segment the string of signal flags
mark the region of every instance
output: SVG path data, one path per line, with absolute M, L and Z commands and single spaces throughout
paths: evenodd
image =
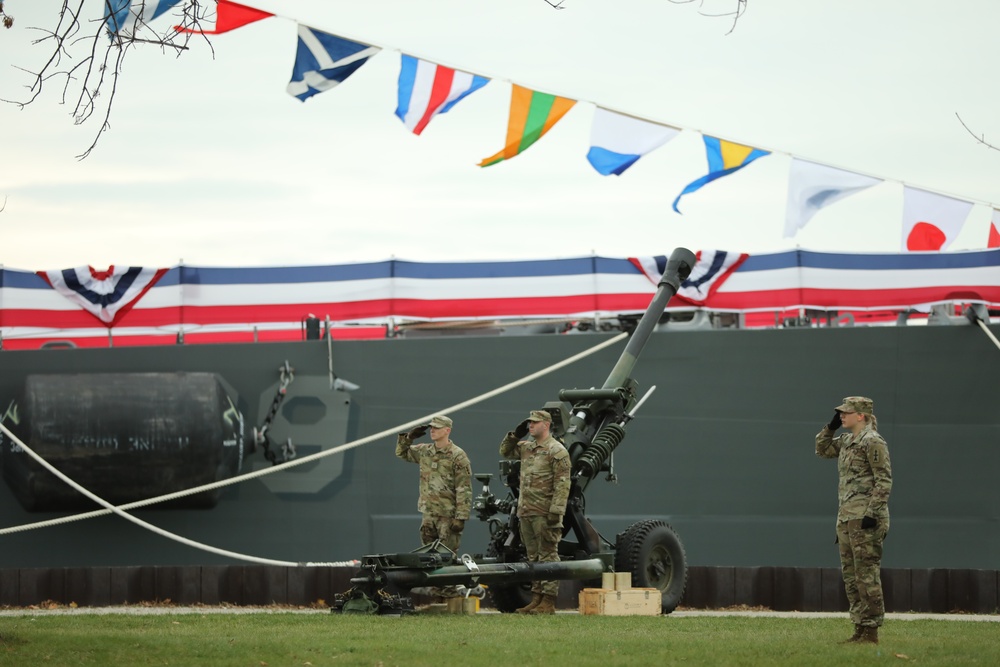
M 462 100 L 486 85 L 491 78 L 449 67 L 401 52 L 396 115 L 410 131 L 419 136 L 435 116 L 448 112 Z M 975 203 L 991 207 L 991 220 L 984 247 L 1000 247 L 1000 212 L 997 207 L 903 184 L 902 251 L 944 251 L 956 239 Z M 344 82 L 384 47 L 351 40 L 298 23 L 297 53 L 287 92 L 303 102 Z M 600 175 L 621 175 L 641 158 L 664 145 L 680 133 L 682 129 L 595 105 L 587 160 Z M 784 237 L 794 237 L 819 210 L 885 181 L 886 179 L 815 162 L 791 155 Z M 579 100 L 530 89 L 513 82 L 506 142 L 501 150 L 477 163 L 485 168 L 518 156 L 543 137 Z M 681 199 L 773 152 L 702 133 L 708 172 L 686 185 L 671 203 L 678 214 Z M 124 35 L 161 16 L 184 0 L 115 0 L 109 3 L 105 18 L 109 33 Z M 277 15 L 227 0 L 218 0 L 214 30 L 189 29 L 176 25 L 178 31 L 217 36 Z

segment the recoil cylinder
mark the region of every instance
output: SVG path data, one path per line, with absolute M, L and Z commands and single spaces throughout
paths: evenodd
M 625 436 L 625 428 L 621 425 L 613 422 L 603 426 L 581 455 L 577 462 L 577 474 L 582 475 L 590 479 L 594 478 L 613 451 L 618 446 Z

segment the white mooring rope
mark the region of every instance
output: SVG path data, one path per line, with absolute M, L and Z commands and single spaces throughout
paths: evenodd
M 1000 342 L 994 334 L 990 330 L 984 321 L 980 318 L 976 318 L 976 323 L 991 340 L 996 347 L 1000 350 Z
M 125 511 L 168 501 L 252 479 L 300 465 L 354 448 L 425 423 L 434 415 L 454 413 L 520 386 L 562 368 L 614 344 L 628 336 L 626 331 L 610 339 L 543 369 L 473 398 L 369 436 L 326 450 L 281 464 L 201 486 L 119 506 L 115 506 L 81 486 L 54 467 L 27 446 L 4 425 L 0 422 L 0 429 L 37 462 L 71 487 L 105 508 L 89 512 L 43 521 L 0 529 L 0 536 L 107 515 L 113 513 L 141 527 L 191 547 L 240 560 L 262 564 L 294 567 L 299 566 L 313 567 L 333 565 L 337 563 L 311 562 L 296 562 L 268 559 L 230 551 L 194 541 L 170 532 L 130 515 Z

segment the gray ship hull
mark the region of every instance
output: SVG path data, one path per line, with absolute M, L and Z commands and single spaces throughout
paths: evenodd
M 883 561 L 885 568 L 995 568 L 1000 559 L 1000 499 L 995 480 L 1000 467 L 1000 353 L 977 326 L 951 326 L 681 331 L 654 331 L 633 375 L 641 391 L 656 384 L 614 456 L 617 485 L 597 479 L 587 490 L 587 516 L 608 540 L 637 520 L 664 519 L 681 535 L 691 566 L 835 567 L 836 463 L 815 457 L 813 438 L 845 394 L 873 396 L 880 427 L 889 444 L 895 478 L 890 504 L 892 526 Z M 296 373 L 269 433 L 276 443 L 291 437 L 300 457 L 387 429 L 492 390 L 595 345 L 611 334 L 451 336 L 332 343 L 332 370 L 360 388 L 350 392 L 331 390 L 327 341 L 0 352 L 0 406 L 17 398 L 29 374 L 212 372 L 222 377 L 249 426 L 262 424 L 278 388 L 279 369 L 287 360 Z M 388 437 L 299 467 L 224 488 L 213 508 L 136 510 L 136 516 L 186 538 L 239 553 L 293 562 L 350 560 L 366 554 L 410 551 L 418 546 L 417 468 L 394 457 L 395 436 Z M 171 541 L 111 516 L 0 536 L 0 568 L 227 564 L 235 561 Z M 452 439 L 468 452 L 475 472 L 498 473 L 498 442 L 528 411 L 556 398 L 560 389 L 599 386 L 622 351 L 622 342 L 545 377 L 455 413 Z M 0 484 L 0 526 L 11 527 L 72 513 L 26 511 L 8 484 Z M 485 525 L 473 519 L 468 525 L 461 550 L 481 554 L 488 540 Z M 245 455 L 242 471 L 271 467 L 259 451 Z

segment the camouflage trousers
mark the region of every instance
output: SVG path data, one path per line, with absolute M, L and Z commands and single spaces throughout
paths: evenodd
M 546 515 L 519 517 L 521 539 L 526 548 L 529 562 L 556 562 L 560 560 L 558 553 L 558 547 L 562 534 L 562 524 L 551 526 Z M 531 592 L 543 595 L 558 596 L 559 581 L 532 581 Z
M 841 563 L 842 574 L 852 622 L 856 625 L 877 627 L 882 625 L 884 617 L 884 602 L 880 573 L 883 543 L 889 527 L 881 520 L 875 528 L 865 529 L 860 528 L 861 520 L 837 522 L 837 534 Z
M 462 531 L 455 532 L 451 531 L 452 517 L 444 517 L 429 515 L 423 515 L 422 522 L 420 528 L 420 533 L 422 544 L 427 544 L 439 539 L 446 546 L 453 551 L 457 553 L 460 545 Z

